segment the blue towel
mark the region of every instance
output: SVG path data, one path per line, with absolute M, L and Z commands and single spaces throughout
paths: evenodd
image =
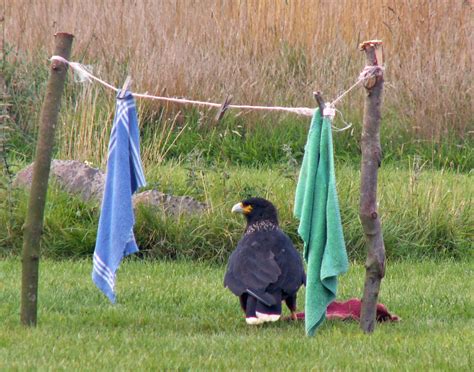
M 131 93 L 127 92 L 123 98 L 117 98 L 115 116 L 109 143 L 106 179 L 93 262 L 92 278 L 97 287 L 114 303 L 116 299 L 114 290 L 115 280 L 115 274 L 123 257 L 135 253 L 138 249 L 133 232 L 134 218 L 132 202 L 132 194 L 140 187 L 146 185 L 140 158 L 139 137 L 138 123 L 135 102 Z

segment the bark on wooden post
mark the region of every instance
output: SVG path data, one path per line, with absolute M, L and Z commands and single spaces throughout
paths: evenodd
M 366 275 L 362 303 L 360 322 L 361 329 L 366 333 L 373 333 L 376 322 L 376 308 L 381 281 L 384 276 L 385 268 L 385 251 L 379 214 L 377 208 L 377 183 L 378 169 L 381 163 L 380 127 L 383 84 L 383 69 L 374 70 L 374 76 L 366 80 L 365 85 L 367 93 L 365 101 L 363 127 L 361 143 L 362 158 L 361 165 L 360 217 L 366 237 L 367 245 Z M 366 52 L 367 66 L 383 66 L 383 50 L 381 41 L 369 41 L 361 44 L 360 49 Z
M 39 269 L 40 243 L 43 226 L 43 220 L 51 161 L 54 139 L 61 99 L 67 72 L 67 65 L 58 61 L 52 61 L 50 68 L 50 75 L 40 116 L 39 128 L 30 195 L 27 214 L 24 227 L 24 234 L 22 264 L 21 320 L 24 325 L 35 326 L 37 321 L 38 273 Z M 55 38 L 55 49 L 54 54 L 69 60 L 73 38 L 73 35 L 66 33 L 56 33 Z

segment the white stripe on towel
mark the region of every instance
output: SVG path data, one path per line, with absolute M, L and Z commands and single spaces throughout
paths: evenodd
M 94 271 L 107 282 L 112 290 L 114 289 L 115 283 L 115 276 L 108 267 L 107 267 L 96 253 L 94 253 L 94 257 L 93 262 Z

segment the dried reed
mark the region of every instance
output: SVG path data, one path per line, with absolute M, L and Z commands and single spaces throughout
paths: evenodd
M 228 93 L 233 94 L 235 103 L 261 104 L 314 105 L 310 93 L 316 89 L 322 90 L 328 99 L 334 98 L 354 81 L 364 64 L 363 55 L 357 48 L 360 41 L 377 38 L 383 40 L 386 53 L 386 82 L 385 109 L 394 113 L 395 120 L 419 137 L 437 140 L 450 132 L 466 138 L 473 125 L 472 87 L 473 25 L 472 2 L 464 0 L 429 1 L 371 0 L 314 0 L 310 1 L 258 0 L 236 1 L 201 0 L 121 1 L 8 0 L 5 12 L 5 39 L 17 52 L 8 56 L 34 60 L 40 51 L 48 53 L 52 50 L 52 34 L 58 30 L 75 33 L 74 60 L 95 65 L 95 72 L 119 86 L 128 72 L 133 76 L 135 90 L 158 94 L 166 90 L 167 94 L 219 101 Z M 343 104 L 344 109 L 361 116 L 362 94 L 352 93 Z M 87 125 L 91 115 L 108 116 L 109 112 L 98 114 L 94 112 L 81 114 L 81 125 Z M 92 144 L 90 131 L 82 134 Z M 88 97 L 92 105 L 96 98 Z

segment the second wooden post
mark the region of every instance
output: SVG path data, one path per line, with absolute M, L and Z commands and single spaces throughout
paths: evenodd
M 367 95 L 365 100 L 363 126 L 361 144 L 362 159 L 361 164 L 360 219 L 366 236 L 367 246 L 367 259 L 365 265 L 366 273 L 360 320 L 360 327 L 366 333 L 374 332 L 376 321 L 376 309 L 381 282 L 385 272 L 385 250 L 379 213 L 377 206 L 377 187 L 378 169 L 381 164 L 382 155 L 380 141 L 380 129 L 382 96 L 384 79 L 383 74 L 383 50 L 381 41 L 368 41 L 361 44 L 360 49 L 366 52 L 367 66 L 372 68 L 371 77 L 366 80 L 365 85 Z
M 61 99 L 67 72 L 67 65 L 56 60 L 51 63 L 50 73 L 40 117 L 39 128 L 28 209 L 24 227 L 22 262 L 21 320 L 24 325 L 35 326 L 37 322 L 38 277 L 39 271 L 40 243 L 43 227 L 43 221 L 54 140 Z M 57 33 L 55 37 L 55 54 L 69 60 L 73 39 L 73 35 L 66 33 Z

